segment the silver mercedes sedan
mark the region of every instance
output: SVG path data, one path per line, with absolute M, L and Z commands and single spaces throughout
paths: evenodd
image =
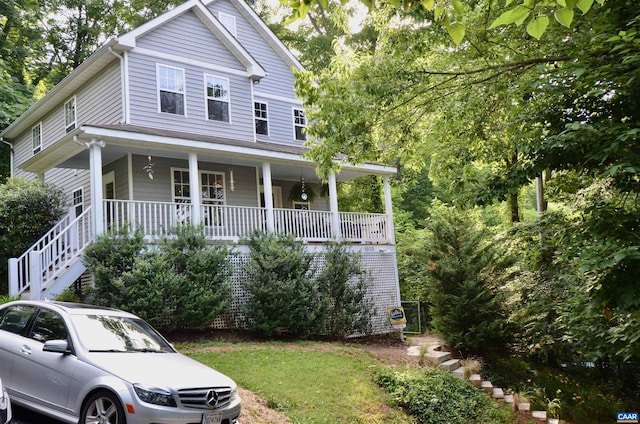
M 0 381 L 0 424 L 6 424 L 10 422 L 12 418 L 12 412 L 10 399 L 4 387 L 1 378 Z
M 135 315 L 118 310 L 74 303 L 29 301 L 16 301 L 0 305 L 0 374 L 13 403 L 39 412 L 68 423 L 93 424 L 237 424 L 241 405 L 234 380 L 179 353 L 150 325 Z

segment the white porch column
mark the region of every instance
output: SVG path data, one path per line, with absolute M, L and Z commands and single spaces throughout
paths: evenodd
M 267 230 L 272 233 L 275 229 L 275 223 L 273 205 L 273 194 L 271 176 L 271 170 L 269 162 L 263 162 L 262 165 L 263 183 L 264 199 L 266 211 L 266 218 Z
M 387 235 L 387 239 L 391 241 L 392 244 L 395 244 L 395 238 L 393 218 L 392 202 L 390 182 L 390 177 L 386 176 L 383 178 L 384 198 L 386 219 Z
M 340 219 L 338 207 L 337 187 L 336 178 L 336 174 L 332 171 L 328 177 L 329 193 L 329 199 L 331 215 L 332 227 L 332 236 L 338 241 L 341 237 Z
M 102 168 L 102 149 L 105 145 L 104 141 L 98 141 L 94 139 L 85 144 L 89 150 L 90 179 L 91 205 L 93 220 L 92 224 L 93 226 L 94 235 L 101 235 L 104 231 L 103 189 Z
M 190 189 L 191 213 L 192 225 L 199 225 L 201 222 L 201 187 L 199 175 L 198 160 L 197 154 L 193 153 L 189 153 L 189 183 Z

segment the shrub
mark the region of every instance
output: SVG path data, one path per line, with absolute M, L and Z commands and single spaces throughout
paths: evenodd
M 513 422 L 508 413 L 501 411 L 497 405 L 483 392 L 466 382 L 443 370 L 430 367 L 419 369 L 408 369 L 401 371 L 388 367 L 375 370 L 373 378 L 384 390 L 392 394 L 398 404 L 404 408 L 421 423 L 438 424 L 479 424 L 492 423 L 496 424 Z
M 7 269 L 8 259 L 19 256 L 57 223 L 64 214 L 64 197 L 63 192 L 50 185 L 31 181 L 24 178 L 9 178 L 5 184 L 0 185 L 0 293 L 7 293 L 8 270 Z
M 216 317 L 228 310 L 232 296 L 230 280 L 231 268 L 228 258 L 232 251 L 220 245 L 208 245 L 200 231 L 192 227 L 184 227 L 160 240 L 159 246 L 144 247 L 142 234 L 124 232 L 114 237 L 102 236 L 89 246 L 85 253 L 85 262 L 95 278 L 95 288 L 89 291 L 88 298 L 91 303 L 127 310 L 140 316 L 159 329 L 166 330 L 204 328 L 209 326 Z
M 478 354 L 504 345 L 508 335 L 506 313 L 503 308 L 504 297 L 501 288 L 508 276 L 507 271 L 512 263 L 507 255 L 498 247 L 498 243 L 479 226 L 475 224 L 472 214 L 442 207 L 435 207 L 432 213 L 432 219 L 427 226 L 431 234 L 426 245 L 428 265 L 428 284 L 433 328 L 447 341 L 451 348 L 461 350 L 468 354 Z
M 329 244 L 324 254 L 325 264 L 317 277 L 318 288 L 325 307 L 324 320 L 327 334 L 334 337 L 345 337 L 352 334 L 370 334 L 372 330 L 371 317 L 377 312 L 371 299 L 367 297 L 367 273 L 362 267 L 359 256 L 350 253 L 343 244 Z
M 313 256 L 307 252 L 302 244 L 297 242 L 290 236 L 271 234 L 255 233 L 246 241 L 250 250 L 248 261 L 244 265 L 246 277 L 242 284 L 249 297 L 242 309 L 248 328 L 270 338 L 276 331 L 283 330 L 299 337 L 307 337 L 317 331 L 322 324 L 322 320 L 326 307 L 319 294 L 318 285 L 313 278 L 315 271 L 312 267 Z

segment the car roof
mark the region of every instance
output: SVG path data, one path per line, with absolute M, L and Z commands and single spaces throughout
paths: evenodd
M 68 302 L 52 301 L 46 300 L 42 301 L 34 300 L 17 300 L 0 306 L 1 307 L 12 305 L 29 305 L 39 307 L 46 307 L 56 309 L 70 315 L 111 315 L 135 317 L 136 316 L 125 311 L 107 307 L 80 303 Z

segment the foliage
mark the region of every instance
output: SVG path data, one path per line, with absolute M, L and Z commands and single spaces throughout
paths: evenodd
M 397 403 L 403 407 L 416 418 L 418 422 L 434 424 L 443 423 L 451 424 L 494 423 L 505 423 L 512 422 L 513 418 L 502 412 L 498 407 L 487 395 L 470 384 L 452 375 L 448 372 L 436 368 L 428 367 L 421 369 L 408 369 L 401 371 L 386 366 L 375 371 L 373 378 L 383 389 L 393 395 Z
M 363 268 L 359 257 L 349 252 L 346 246 L 341 244 L 329 244 L 324 254 L 324 265 L 316 278 L 321 297 L 326 310 L 322 319 L 326 327 L 326 334 L 335 337 L 345 337 L 355 334 L 368 334 L 372 333 L 371 322 L 372 317 L 377 313 L 373 302 L 368 293 L 369 274 Z
M 576 12 L 586 14 L 594 4 L 594 0 L 566 0 L 548 1 L 522 0 L 514 5 L 512 0 L 507 0 L 504 7 L 509 9 L 501 13 L 491 24 L 490 29 L 506 25 L 514 25 L 519 26 L 527 22 L 526 31 L 531 37 L 539 40 L 546 31 L 550 20 L 549 16 L 553 16 L 558 23 L 565 27 L 571 27 Z M 470 9 L 477 7 L 477 1 L 473 0 L 379 0 L 359 0 L 367 7 L 371 9 L 388 6 L 404 11 L 412 11 L 423 16 L 428 16 L 429 21 L 437 23 L 444 27 L 452 40 L 456 45 L 461 44 L 465 37 L 467 26 L 464 19 Z M 327 0 L 280 0 L 284 4 L 292 8 L 291 21 L 304 17 L 315 6 L 326 8 L 330 5 Z M 596 0 L 601 6 L 606 0 Z
M 6 292 L 7 270 L 8 258 L 17 258 L 51 228 L 64 215 L 64 196 L 60 190 L 47 184 L 29 181 L 23 178 L 11 178 L 5 183 L 0 186 L 0 276 L 2 283 L 0 287 L 0 292 Z
M 248 295 L 247 301 L 243 306 L 243 312 L 248 328 L 266 336 L 272 336 L 276 331 L 283 330 L 299 337 L 307 337 L 317 331 L 322 322 L 324 307 L 318 288 L 318 283 L 314 281 L 315 270 L 312 266 L 313 256 L 307 252 L 302 244 L 295 241 L 293 237 L 274 234 L 254 233 L 246 242 L 250 249 L 249 258 L 243 267 L 246 277 L 241 284 Z
M 513 262 L 506 251 L 500 247 L 500 240 L 491 238 L 484 229 L 474 222 L 473 214 L 458 211 L 441 206 L 432 210 L 432 218 L 427 227 L 430 233 L 426 242 L 424 259 L 428 262 L 428 295 L 432 306 L 431 311 L 433 327 L 446 341 L 451 348 L 461 350 L 467 354 L 474 354 L 504 346 L 509 334 L 504 306 L 503 286 L 510 276 L 510 268 Z
M 163 237 L 157 246 L 145 247 L 141 232 L 130 233 L 126 231 L 115 236 L 102 235 L 86 249 L 84 261 L 95 277 L 95 286 L 87 295 L 91 303 L 127 310 L 140 316 L 158 328 L 166 330 L 207 328 L 216 317 L 229 310 L 232 295 L 229 277 L 232 271 L 228 258 L 231 253 L 228 248 L 218 245 L 208 245 L 199 228 L 187 227 L 175 229 L 175 233 Z
M 409 424 L 415 422 L 398 408 L 394 408 L 392 399 L 371 381 L 371 371 L 379 363 L 360 346 L 353 346 L 337 343 L 289 342 L 285 344 L 277 342 L 259 343 L 222 343 L 223 349 L 208 349 L 206 344 L 178 346 L 180 350 L 193 358 L 230 376 L 242 387 L 250 390 L 266 400 L 267 405 L 286 415 L 293 422 L 313 424 L 338 423 L 369 424 Z

